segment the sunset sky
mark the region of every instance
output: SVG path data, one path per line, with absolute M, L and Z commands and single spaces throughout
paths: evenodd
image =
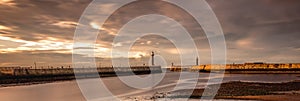
M 35 61 L 40 66 L 69 66 L 72 62 L 72 53 L 74 32 L 82 13 L 92 0 L 0 0 L 0 66 L 31 66 Z M 239 63 L 260 61 L 262 62 L 299 63 L 300 57 L 300 0 L 206 0 L 214 11 L 223 29 L 227 47 L 227 63 Z M 123 32 L 127 35 L 122 42 L 112 44 L 113 39 L 117 34 L 115 29 L 120 28 L 122 23 L 130 18 L 123 17 L 123 11 L 115 12 L 115 16 L 108 21 L 102 28 L 97 21 L 98 18 L 90 17 L 90 27 L 106 31 L 99 36 L 95 46 L 97 61 L 104 65 L 109 65 L 111 46 L 122 46 L 128 43 L 127 38 L 135 36 L 131 34 L 138 30 L 143 30 L 148 33 L 152 33 L 149 29 L 161 28 L 160 32 L 172 32 L 175 36 L 180 33 L 175 23 L 164 18 L 142 18 L 135 21 Z M 149 56 L 151 51 L 155 51 L 159 55 L 163 56 L 168 63 L 174 62 L 175 64 L 179 64 L 178 57 L 178 53 L 172 42 L 158 35 L 150 35 L 139 38 L 132 47 L 129 55 L 132 60 L 134 65 L 148 63 Z M 201 34 L 194 34 L 201 31 L 193 26 L 195 25 L 189 17 L 177 16 L 173 18 L 186 18 L 186 26 L 189 26 L 190 30 L 195 33 L 191 33 L 195 41 L 199 51 L 201 63 L 205 64 L 210 63 L 210 48 L 207 39 Z M 142 9 L 133 12 L 125 13 L 133 16 L 139 13 L 144 12 L 150 8 L 157 8 L 152 11 L 167 15 L 181 10 L 169 8 L 158 3 L 149 4 L 145 3 L 140 5 Z M 118 1 L 112 2 L 104 2 L 100 4 L 98 13 L 106 15 Z M 181 54 L 188 54 L 190 49 L 183 49 L 186 51 Z M 191 63 L 194 63 L 195 57 L 190 57 Z M 134 8 L 135 7 L 127 7 L 124 11 Z M 140 22 L 148 25 L 143 27 Z

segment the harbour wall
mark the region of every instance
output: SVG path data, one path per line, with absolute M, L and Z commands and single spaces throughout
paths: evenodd
M 132 72 L 136 74 L 148 74 L 152 72 L 157 73 L 161 73 L 162 71 L 160 66 L 134 66 L 130 67 L 109 67 L 91 68 L 57 68 L 39 69 L 34 69 L 17 67 L 5 68 L 0 68 L 0 72 L 1 76 L 36 76 L 55 75 L 74 75 L 74 73 L 79 74 L 93 74 L 97 73 L 101 75 L 101 74 L 105 74 L 109 75 L 110 74 L 112 75 L 117 73 L 119 74 L 123 74 L 121 73 L 127 74 L 130 72 Z

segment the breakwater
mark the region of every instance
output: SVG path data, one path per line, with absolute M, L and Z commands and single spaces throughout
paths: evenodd
M 120 76 L 129 75 L 134 75 L 132 74 L 138 75 L 154 73 L 161 73 L 162 71 L 161 67 L 159 66 L 134 66 L 130 67 L 110 67 L 90 68 L 60 68 L 40 69 L 20 68 L 21 67 L 1 68 L 0 69 L 0 84 L 22 83 L 31 82 L 44 82 L 50 81 L 48 82 L 55 81 L 66 80 L 70 80 L 75 79 L 75 74 L 76 72 L 76 77 L 83 78 L 104 77 Z

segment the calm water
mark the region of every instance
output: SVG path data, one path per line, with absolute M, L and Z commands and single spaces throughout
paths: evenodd
M 75 80 L 73 81 L 68 81 L 52 83 L 35 85 L 25 86 L 10 87 L 0 88 L 0 95 L 1 101 L 86 101 L 80 90 Z M 135 89 L 124 84 L 116 77 L 104 78 L 102 80 L 106 85 L 109 90 L 116 96 L 123 98 L 134 96 L 145 96 L 154 94 L 156 92 L 163 92 L 172 90 L 177 84 L 179 75 L 179 73 L 167 73 L 162 81 L 158 85 L 153 88 L 147 89 Z M 294 74 L 265 74 L 253 74 L 249 75 L 239 74 L 225 74 L 223 82 L 234 81 L 260 82 L 286 82 L 294 80 L 299 80 L 298 75 Z M 194 81 L 198 81 L 197 87 L 201 88 L 205 86 L 208 78 L 208 74 L 200 74 L 199 78 L 189 78 L 181 80 L 178 82 L 182 82 L 185 84 L 191 83 Z M 85 85 L 91 86 L 88 89 L 92 95 L 94 88 L 91 82 L 86 82 Z M 82 81 L 96 81 L 100 79 L 87 79 Z M 217 76 L 212 78 L 218 78 Z M 96 99 L 98 98 L 93 98 Z

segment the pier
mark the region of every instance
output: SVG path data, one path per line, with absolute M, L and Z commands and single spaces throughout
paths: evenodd
M 21 83 L 32 82 L 49 82 L 65 80 L 70 80 L 78 78 L 82 79 L 83 78 L 91 78 L 104 77 L 123 76 L 136 74 L 134 75 L 140 75 L 154 73 L 161 73 L 162 71 L 161 66 L 132 66 L 130 67 L 108 67 L 88 68 L 58 68 L 38 69 L 32 69 L 28 67 L 6 67 L 0 68 L 0 79 L 1 79 L 0 83 L 3 84 Z M 75 74 L 76 72 L 76 76 L 75 78 Z
M 95 72 L 100 74 L 115 74 L 116 72 L 121 73 L 134 72 L 132 73 L 139 74 L 150 74 L 148 73 L 154 72 L 159 73 L 157 72 L 162 72 L 160 66 L 133 66 L 129 67 L 107 67 L 89 68 L 56 68 L 38 69 L 32 69 L 28 67 L 5 67 L 1 68 L 0 66 L 0 75 L 3 76 L 33 76 L 52 75 L 74 75 L 74 71 L 79 74 L 88 74 L 95 73 Z

